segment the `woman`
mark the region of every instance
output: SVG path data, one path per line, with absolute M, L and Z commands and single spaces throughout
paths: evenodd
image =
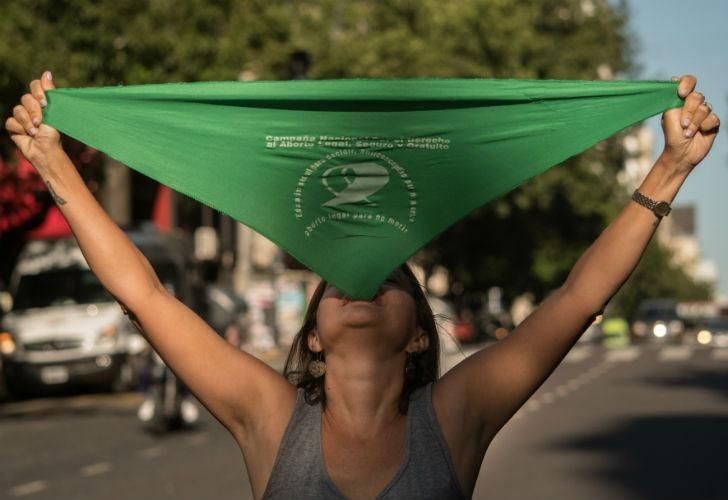
M 34 82 L 5 125 L 15 143 L 39 172 L 70 225 L 93 271 L 135 320 L 152 345 L 206 407 L 234 436 L 244 455 L 253 493 L 256 498 L 458 498 L 471 496 L 483 458 L 493 437 L 557 366 L 584 330 L 632 272 L 664 213 L 665 203 L 670 203 L 693 168 L 708 154 L 718 130 L 719 120 L 695 89 L 695 77 L 681 77 L 678 91 L 685 104 L 662 115 L 666 147 L 640 187 L 635 201 L 631 201 L 576 264 L 565 283 L 505 340 L 468 358 L 437 381 L 437 339 L 430 311 L 416 281 L 405 266 L 393 274 L 372 301 L 351 301 L 326 282 L 319 286 L 286 368 L 302 387 L 301 391 L 259 360 L 230 346 L 161 285 L 149 264 L 95 201 L 60 145 L 58 132 L 41 122 L 46 90 L 54 88 L 50 71 Z

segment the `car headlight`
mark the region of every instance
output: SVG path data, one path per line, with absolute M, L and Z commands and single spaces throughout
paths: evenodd
M 12 336 L 10 332 L 4 331 L 0 331 L 0 352 L 2 355 L 9 356 L 15 353 L 16 349 L 16 345 Z
M 663 323 L 658 323 L 654 325 L 653 329 L 653 333 L 656 337 L 660 338 L 664 337 L 667 333 L 667 326 Z
M 647 326 L 645 322 L 641 321 L 636 321 L 633 325 L 633 330 L 635 334 L 639 336 L 643 336 L 647 331 Z
M 669 331 L 674 334 L 682 332 L 684 329 L 684 324 L 682 321 L 678 320 L 673 320 L 669 322 L 668 327 Z
M 709 330 L 705 329 L 701 329 L 696 336 L 698 343 L 703 344 L 708 344 L 711 342 L 712 338 L 712 334 Z
M 103 328 L 99 334 L 96 339 L 96 345 L 109 345 L 114 344 L 118 335 L 118 329 L 116 325 L 108 325 Z

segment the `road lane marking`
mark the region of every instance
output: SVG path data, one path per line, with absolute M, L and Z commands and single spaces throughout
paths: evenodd
M 89 477 L 106 473 L 112 470 L 113 467 L 111 463 L 107 462 L 101 462 L 93 464 L 80 468 L 80 474 L 84 477 Z
M 545 392 L 538 395 L 540 397 L 531 399 L 525 403 L 519 411 L 510 418 L 516 420 L 522 418 L 521 414 L 538 411 L 542 406 L 555 402 L 558 397 L 565 397 L 571 392 L 594 379 L 613 366 L 605 361 L 600 364 L 596 365 L 581 373 L 574 378 L 561 385 L 557 386 L 552 392 Z M 634 358 L 640 354 L 639 349 L 633 349 L 625 354 L 621 353 L 615 358 L 621 360 Z
M 567 395 L 570 391 L 570 389 L 563 385 L 556 388 L 555 391 L 558 396 L 563 397 Z
M 613 350 L 608 351 L 605 355 L 605 361 L 610 362 L 630 362 L 635 360 L 639 357 L 641 352 L 638 347 L 628 347 L 624 348 L 616 348 Z
M 140 457 L 146 459 L 151 459 L 159 457 L 163 455 L 167 452 L 166 448 L 162 446 L 154 446 L 140 451 L 139 454 Z
M 537 400 L 531 400 L 526 403 L 525 408 L 528 411 L 536 411 L 541 408 L 541 403 Z
M 569 351 L 563 361 L 563 362 L 568 363 L 578 363 L 585 360 L 592 355 L 593 348 L 590 346 L 576 346 Z
M 569 380 L 566 384 L 566 387 L 571 390 L 574 390 L 578 388 L 582 385 L 582 384 L 583 383 L 576 379 L 571 379 L 573 380 Z
M 40 492 L 47 489 L 48 485 L 47 481 L 41 480 L 34 481 L 16 486 L 10 489 L 10 495 L 17 497 L 24 496 Z
M 205 432 L 190 437 L 186 440 L 189 444 L 194 445 L 199 445 L 206 444 L 209 440 L 209 434 Z
M 711 353 L 711 357 L 713 360 L 724 361 L 728 361 L 728 349 L 724 348 L 714 348 Z
M 612 364 L 606 363 L 602 361 L 601 363 L 594 366 L 590 368 L 590 371 L 597 372 L 597 373 L 605 371 L 611 368 L 613 366 L 611 365 Z
M 548 404 L 553 403 L 556 399 L 556 398 L 551 392 L 547 392 L 541 395 L 541 399 L 544 404 Z
M 662 362 L 679 361 L 684 361 L 690 358 L 692 354 L 692 349 L 688 346 L 664 346 L 660 351 L 658 355 L 658 360 Z

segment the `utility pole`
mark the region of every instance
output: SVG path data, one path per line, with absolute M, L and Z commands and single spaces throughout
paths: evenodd
M 105 161 L 104 168 L 105 179 L 101 191 L 101 203 L 105 210 L 114 221 L 122 227 L 128 226 L 131 222 L 131 181 L 129 168 L 120 162 L 112 158 L 107 156 Z

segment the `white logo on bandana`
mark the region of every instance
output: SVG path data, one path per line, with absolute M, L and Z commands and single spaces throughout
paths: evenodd
M 359 163 L 352 163 L 331 167 L 322 174 L 322 182 L 325 188 L 336 197 L 322 204 L 322 206 L 332 207 L 347 204 L 363 203 L 368 206 L 378 206 L 375 202 L 370 201 L 368 197 L 382 189 L 389 181 L 389 174 L 386 168 L 374 162 L 363 162 Z M 342 190 L 337 191 L 330 181 L 338 178 L 342 179 L 346 185 Z

